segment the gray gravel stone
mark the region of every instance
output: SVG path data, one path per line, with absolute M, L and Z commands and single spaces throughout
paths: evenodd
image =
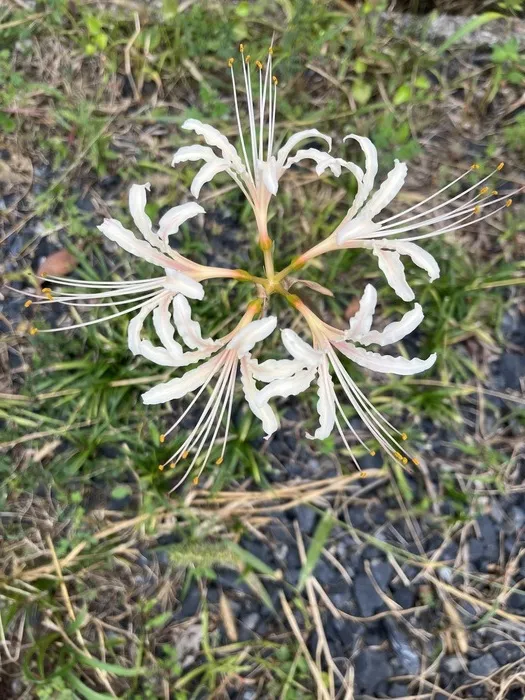
M 499 664 L 492 654 L 487 653 L 470 662 L 469 666 L 469 670 L 473 675 L 485 677 L 495 672 L 499 668 Z
M 361 616 L 368 617 L 384 607 L 384 604 L 381 598 L 375 590 L 372 585 L 369 578 L 366 574 L 360 574 L 355 578 L 354 585 L 354 593 Z
M 356 658 L 355 663 L 355 684 L 357 692 L 370 694 L 373 693 L 380 684 L 391 676 L 391 670 L 386 653 L 379 651 L 368 649 L 363 649 Z

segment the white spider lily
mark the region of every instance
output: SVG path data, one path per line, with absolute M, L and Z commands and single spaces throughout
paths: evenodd
M 438 264 L 432 255 L 419 246 L 415 242 L 464 228 L 479 222 L 500 211 L 512 203 L 508 196 L 496 197 L 497 193 L 486 186 L 474 191 L 503 167 L 503 162 L 492 172 L 474 185 L 467 187 L 447 201 L 436 204 L 435 199 L 480 167 L 475 165 L 441 189 L 420 202 L 393 216 L 377 220 L 382 211 L 392 202 L 403 186 L 407 173 L 407 165 L 396 160 L 394 167 L 374 194 L 372 192 L 378 167 L 376 148 L 369 139 L 352 134 L 344 138 L 357 140 L 365 156 L 365 170 L 343 160 L 326 158 L 319 164 L 318 174 L 329 167 L 335 175 L 339 175 L 343 167 L 349 170 L 356 176 L 358 188 L 353 202 L 344 219 L 330 236 L 298 259 L 301 264 L 325 252 L 345 248 L 366 248 L 373 252 L 389 284 L 404 301 L 413 301 L 414 293 L 407 281 L 401 256 L 409 256 L 414 264 L 426 271 L 431 282 L 439 277 L 440 272 Z M 429 227 L 430 231 L 421 234 L 420 230 Z M 408 233 L 412 234 L 401 238 L 394 237 Z M 453 203 L 455 208 L 443 210 Z
M 301 309 L 308 322 L 313 334 L 313 348 L 290 329 L 281 330 L 283 344 L 293 358 L 283 369 L 297 365 L 287 377 L 273 380 L 260 391 L 258 400 L 265 406 L 272 397 L 285 396 L 301 392 L 317 377 L 319 426 L 313 435 L 306 434 L 309 439 L 326 439 L 332 432 L 335 425 L 355 464 L 359 468 L 343 429 L 345 425 L 359 443 L 371 454 L 376 454 L 366 446 L 349 421 L 337 396 L 332 377 L 334 373 L 346 397 L 369 431 L 386 453 L 404 463 L 408 461 L 408 452 L 401 446 L 396 434 L 404 441 L 406 436 L 398 431 L 370 402 L 348 373 L 339 357 L 338 352 L 365 369 L 388 374 L 413 375 L 429 369 L 435 363 L 436 355 L 432 354 L 425 360 L 415 358 L 410 360 L 400 356 L 383 355 L 358 347 L 355 343 L 366 346 L 373 344 L 383 346 L 397 342 L 411 332 L 420 324 L 424 317 L 421 306 L 417 304 L 401 320 L 387 325 L 383 331 L 370 331 L 377 298 L 376 291 L 371 285 L 367 285 L 358 311 L 351 320 L 348 331 L 341 331 L 330 326 L 322 321 L 301 304 Z
M 203 450 L 207 447 L 196 482 L 207 463 L 225 417 L 225 424 L 222 451 L 216 463 L 221 464 L 223 460 L 229 433 L 236 376 L 240 366 L 241 381 L 245 398 L 251 410 L 261 420 L 267 439 L 277 430 L 279 423 L 274 411 L 265 403 L 259 401 L 256 381 L 259 377 L 257 370 L 262 367 L 261 373 L 265 374 L 265 363 L 260 364 L 250 355 L 253 346 L 271 334 L 277 325 L 277 318 L 273 316 L 254 321 L 250 320 L 261 307 L 260 302 L 255 302 L 249 308 L 236 330 L 214 343 L 202 340 L 200 331 L 188 315 L 179 317 L 176 322 L 177 328 L 186 343 L 192 346 L 199 345 L 202 349 L 202 357 L 216 354 L 198 367 L 188 371 L 181 377 L 172 379 L 149 390 L 141 396 L 145 404 L 158 404 L 181 398 L 192 391 L 196 394 L 180 417 L 161 438 L 161 443 L 179 425 L 211 382 L 216 378 L 214 387 L 195 426 L 183 443 L 159 468 L 163 470 L 168 463 L 173 468 L 194 450 L 194 455 L 183 477 L 172 490 L 178 488 L 192 470 Z
M 129 194 L 129 208 L 133 221 L 141 236 L 137 237 L 116 219 L 106 219 L 98 228 L 106 237 L 128 252 L 148 262 L 163 268 L 164 275 L 136 281 L 93 282 L 50 276 L 41 279 L 61 286 L 75 288 L 72 292 L 60 291 L 56 292 L 47 287 L 43 288 L 44 297 L 29 293 L 25 294 L 38 300 L 26 302 L 26 306 L 59 302 L 69 307 L 106 307 L 110 306 L 125 307 L 112 314 L 101 318 L 66 326 L 37 331 L 43 333 L 63 331 L 92 325 L 138 311 L 139 318 L 145 317 L 157 307 L 163 306 L 178 294 L 193 299 L 202 299 L 205 291 L 199 281 L 216 277 L 234 276 L 236 271 L 200 265 L 179 254 L 169 246 L 169 236 L 177 232 L 182 223 L 205 211 L 199 204 L 192 202 L 173 207 L 161 217 L 157 231 L 153 229 L 152 223 L 145 211 L 146 193 L 151 185 L 144 185 L 132 185 Z
M 174 155 L 172 165 L 188 161 L 204 160 L 205 164 L 196 175 L 191 186 L 192 195 L 197 198 L 203 185 L 210 181 L 217 173 L 226 172 L 236 183 L 252 205 L 257 217 L 264 217 L 271 196 L 277 193 L 279 180 L 287 169 L 304 158 L 312 158 L 326 167 L 338 168 L 328 154 L 313 148 L 297 152 L 295 156 L 290 156 L 293 149 L 302 141 L 309 139 L 323 139 L 331 149 L 331 138 L 312 128 L 296 133 L 275 153 L 275 127 L 278 79 L 272 75 L 272 49 L 270 49 L 266 67 L 259 61 L 255 62 L 258 77 L 258 106 L 256 106 L 253 93 L 250 56 L 245 56 L 242 43 L 240 48 L 245 92 L 247 100 L 247 113 L 244 121 L 248 123 L 247 135 L 240 114 L 233 58 L 228 61 L 231 73 L 235 111 L 240 143 L 240 154 L 227 137 L 215 128 L 196 119 L 187 119 L 181 128 L 193 131 L 204 138 L 208 146 L 196 145 L 182 147 Z M 218 150 L 219 156 L 210 146 Z

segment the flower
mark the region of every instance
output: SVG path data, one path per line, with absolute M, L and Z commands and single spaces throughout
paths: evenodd
M 157 232 L 153 230 L 152 222 L 145 211 L 146 193 L 150 188 L 150 183 L 142 185 L 133 184 L 129 193 L 129 210 L 135 225 L 143 238 L 138 238 L 115 219 L 106 219 L 98 228 L 107 238 L 116 243 L 127 252 L 164 269 L 164 275 L 136 281 L 89 282 L 81 280 L 73 281 L 60 277 L 46 276 L 44 281 L 84 290 L 80 292 L 53 292 L 48 286 L 42 289 L 44 296 L 26 293 L 26 295 L 40 300 L 35 302 L 26 302 L 27 307 L 33 303 L 42 304 L 58 302 L 70 307 L 89 307 L 126 306 L 122 310 L 102 318 L 66 326 L 37 331 L 44 333 L 54 332 L 89 326 L 134 312 L 138 312 L 136 324 L 143 323 L 146 316 L 158 307 L 164 308 L 169 301 L 178 295 L 201 300 L 205 293 L 201 284 L 202 280 L 218 277 L 238 277 L 240 272 L 223 268 L 203 266 L 190 260 L 171 248 L 169 244 L 169 236 L 178 232 L 180 226 L 205 210 L 194 201 L 171 208 L 161 217 Z
M 184 375 L 155 386 L 142 395 L 143 402 L 148 405 L 162 403 L 181 398 L 192 391 L 197 393 L 181 416 L 161 437 L 161 443 L 178 426 L 210 383 L 216 377 L 215 385 L 195 426 L 183 443 L 159 468 L 163 470 L 168 464 L 173 468 L 194 450 L 195 454 L 183 477 L 172 490 L 176 489 L 186 478 L 193 468 L 204 448 L 208 445 L 197 479 L 207 464 L 225 415 L 226 421 L 222 452 L 216 463 L 222 463 L 228 438 L 237 372 L 240 366 L 241 381 L 245 398 L 254 415 L 261 420 L 267 439 L 277 430 L 279 424 L 275 413 L 267 403 L 258 401 L 258 391 L 256 387 L 257 370 L 260 366 L 264 375 L 264 363 L 260 364 L 250 355 L 253 346 L 267 337 L 276 329 L 277 317 L 270 316 L 257 320 L 251 320 L 261 308 L 260 301 L 250 304 L 243 318 L 233 332 L 214 342 L 202 341 L 200 329 L 187 313 L 177 319 L 176 326 L 186 344 L 193 348 L 197 343 L 201 346 L 202 358 L 216 354 L 198 367 L 188 371 Z M 189 311 L 189 305 L 183 297 L 175 297 L 182 300 Z
M 302 312 L 311 330 L 313 338 L 313 348 L 290 329 L 281 330 L 282 343 L 294 359 L 285 366 L 290 369 L 288 375 L 270 382 L 259 393 L 258 401 L 265 406 L 271 398 L 285 396 L 301 392 L 317 377 L 319 426 L 313 435 L 307 434 L 308 439 L 326 439 L 332 432 L 335 425 L 357 468 L 359 466 L 346 437 L 341 422 L 345 424 L 355 438 L 369 453 L 373 453 L 358 435 L 349 421 L 337 396 L 331 373 L 336 375 L 344 394 L 369 431 L 386 453 L 403 463 L 407 463 L 409 454 L 392 434 L 398 434 L 403 441 L 406 435 L 395 429 L 369 401 L 346 370 L 337 353 L 341 354 L 362 367 L 377 372 L 404 375 L 413 375 L 429 369 L 436 361 L 436 353 L 423 360 L 416 358 L 410 360 L 399 356 L 383 355 L 358 347 L 355 343 L 366 347 L 372 344 L 383 346 L 397 342 L 414 330 L 424 318 L 422 308 L 418 303 L 398 321 L 391 323 L 382 331 L 371 330 L 378 295 L 373 285 L 367 285 L 359 305 L 359 309 L 350 321 L 349 328 L 345 331 L 334 328 L 320 319 L 301 302 L 296 302 L 296 308 Z
M 389 284 L 400 298 L 407 302 L 415 299 L 414 293 L 407 281 L 401 256 L 409 256 L 414 264 L 426 271 L 431 282 L 440 276 L 439 265 L 432 255 L 414 242 L 467 227 L 497 213 L 512 203 L 508 195 L 496 197 L 499 193 L 485 186 L 474 192 L 481 185 L 503 168 L 503 163 L 482 179 L 446 201 L 436 204 L 435 199 L 480 167 L 475 165 L 448 184 L 422 201 L 395 215 L 376 221 L 381 212 L 394 200 L 404 184 L 407 173 L 407 165 L 395 159 L 395 165 L 375 193 L 371 195 L 378 167 L 377 151 L 370 139 L 350 133 L 343 140 L 353 139 L 358 142 L 365 156 L 365 170 L 341 159 L 326 159 L 317 169 L 319 175 L 330 166 L 333 174 L 338 175 L 345 169 L 349 170 L 356 176 L 358 188 L 354 200 L 346 215 L 330 236 L 296 259 L 286 272 L 299 268 L 317 256 L 336 250 L 354 248 L 370 249 L 378 259 L 378 263 Z M 400 234 L 431 227 L 431 231 L 402 238 L 393 238 Z M 457 207 L 444 211 L 443 208 L 455 203 Z M 492 208 L 482 216 L 478 215 L 488 207 Z
M 241 43 L 240 49 L 244 83 L 247 101 L 247 110 L 248 134 L 245 135 L 239 107 L 233 57 L 228 62 L 231 74 L 235 111 L 241 149 L 240 154 L 232 143 L 217 129 L 194 118 L 188 119 L 181 125 L 183 129 L 190 130 L 203 137 L 208 146 L 194 145 L 181 147 L 173 156 L 172 166 L 182 162 L 204 160 L 205 164 L 198 172 L 190 186 L 193 197 L 198 198 L 201 188 L 219 173 L 225 172 L 235 181 L 250 203 L 261 226 L 271 197 L 277 193 L 279 180 L 288 168 L 305 158 L 313 158 L 323 167 L 338 168 L 337 162 L 326 153 L 314 148 L 298 151 L 295 156 L 289 155 L 301 141 L 308 139 L 323 139 L 331 149 L 331 138 L 316 129 L 308 129 L 295 134 L 275 153 L 275 128 L 278 80 L 272 74 L 273 48 L 270 48 L 266 67 L 259 61 L 254 62 L 259 76 L 257 113 L 253 94 L 251 70 L 252 66 L 251 57 L 244 54 L 244 47 Z M 220 151 L 219 156 L 210 146 Z

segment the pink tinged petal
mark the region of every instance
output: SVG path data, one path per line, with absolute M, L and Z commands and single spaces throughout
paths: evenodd
M 308 368 L 317 367 L 323 360 L 324 353 L 315 350 L 307 343 L 299 337 L 297 333 L 290 329 L 285 329 L 281 331 L 282 341 L 285 347 L 295 360 L 299 361 L 303 366 Z
M 279 177 L 277 169 L 276 157 L 272 156 L 268 162 L 263 162 L 259 161 L 259 167 L 264 185 L 270 194 L 276 195 L 278 190 L 278 181 Z
M 385 275 L 388 283 L 394 290 L 399 297 L 408 302 L 413 300 L 415 295 L 406 280 L 403 264 L 400 259 L 400 254 L 397 252 L 384 250 L 377 246 L 373 247 L 374 254 L 378 259 L 379 266 Z
M 248 324 L 239 331 L 235 335 L 226 348 L 236 350 L 238 357 L 240 358 L 247 354 L 253 348 L 256 343 L 261 341 L 267 337 L 275 330 L 277 323 L 277 318 L 274 316 L 268 316 L 266 318 L 254 321 Z
M 231 168 L 231 164 L 228 160 L 222 159 L 218 159 L 215 161 L 209 162 L 202 167 L 194 178 L 191 185 L 191 193 L 196 199 L 199 196 L 201 188 L 206 184 L 212 180 L 214 176 Z
M 259 396 L 258 401 L 264 403 L 268 402 L 271 398 L 279 397 L 284 398 L 297 395 L 309 388 L 317 373 L 317 368 L 301 369 L 291 376 L 286 378 L 276 379 L 268 384 L 259 391 Z
M 339 177 L 341 174 L 343 160 L 331 156 L 331 155 L 318 149 L 312 148 L 308 149 L 301 149 L 292 157 L 287 160 L 284 167 L 287 169 L 303 160 L 309 159 L 315 161 L 316 165 L 316 175 L 321 176 L 326 169 L 330 169 L 333 175 Z
M 417 358 L 409 359 L 376 353 L 368 351 L 362 348 L 357 348 L 352 343 L 337 342 L 333 344 L 341 353 L 354 362 L 365 368 L 376 372 L 387 373 L 402 375 L 411 375 L 419 373 L 428 369 L 433 365 L 436 359 L 436 353 L 432 354 L 425 360 Z
M 283 379 L 289 377 L 303 368 L 304 364 L 296 360 L 278 360 L 270 359 L 260 363 L 254 359 L 250 359 L 250 366 L 253 377 L 257 380 L 267 383 L 277 379 Z
M 173 300 L 173 316 L 176 327 L 185 344 L 192 349 L 199 350 L 208 350 L 212 351 L 221 346 L 210 338 L 202 339 L 200 324 L 191 318 L 191 308 L 186 298 L 181 295 L 177 295 Z
M 378 168 L 377 150 L 370 139 L 353 134 L 349 134 L 342 140 L 352 139 L 358 142 L 365 156 L 365 170 L 360 187 L 350 211 L 354 210 L 353 216 L 366 200 L 373 188 Z
M 317 439 L 322 440 L 327 438 L 331 435 L 335 421 L 336 413 L 336 408 L 334 396 L 334 388 L 332 379 L 329 371 L 327 358 L 325 357 L 319 370 L 317 411 L 319 415 L 319 426 L 313 435 L 306 433 L 307 439 Z
M 167 276 L 164 285 L 165 289 L 192 299 L 202 300 L 204 296 L 204 289 L 201 283 L 193 279 L 184 273 L 170 269 L 165 270 Z
M 210 162 L 219 158 L 214 151 L 209 147 L 195 144 L 197 145 L 185 146 L 178 149 L 174 155 L 171 163 L 172 167 L 179 163 L 190 161 L 205 160 L 206 162 Z
M 377 302 L 377 293 L 373 285 L 367 284 L 364 292 L 359 302 L 359 308 L 355 315 L 350 320 L 349 325 L 349 329 L 345 334 L 345 338 L 351 340 L 360 340 L 364 335 L 368 334 L 372 325 L 374 315 Z
M 402 255 L 407 255 L 411 258 L 413 263 L 426 271 L 431 282 L 440 277 L 440 269 L 438 264 L 434 257 L 427 251 L 420 246 L 412 242 L 397 241 L 387 239 L 379 241 L 380 245 L 389 248 L 398 252 Z
M 381 185 L 378 191 L 371 197 L 369 202 L 362 208 L 361 215 L 369 219 L 373 219 L 378 214 L 395 198 L 402 187 L 406 178 L 407 172 L 407 168 L 406 164 L 395 160 L 395 166 L 389 173 L 386 179 Z
M 277 416 L 270 406 L 266 403 L 259 402 L 259 392 L 256 387 L 254 379 L 251 374 L 249 365 L 247 362 L 248 358 L 244 357 L 241 361 L 241 381 L 245 397 L 250 409 L 255 416 L 261 420 L 266 435 L 264 439 L 268 439 L 279 427 L 279 422 Z
M 418 327 L 424 318 L 423 310 L 420 304 L 416 303 L 413 309 L 403 315 L 401 320 L 388 324 L 383 331 L 379 331 L 373 330 L 358 338 L 351 338 L 363 345 L 376 344 L 383 346 L 398 342 Z
M 277 157 L 277 162 L 280 167 L 284 167 L 287 159 L 290 153 L 297 144 L 304 140 L 312 138 L 320 138 L 327 142 L 330 151 L 331 148 L 332 139 L 318 131 L 317 129 L 309 129 L 297 133 L 290 137 L 290 138 L 278 152 Z
M 142 395 L 143 402 L 148 405 L 162 403 L 181 398 L 187 394 L 194 391 L 202 386 L 207 379 L 218 371 L 224 360 L 224 353 L 220 354 L 192 370 L 187 371 L 183 376 L 158 385 L 149 390 Z
M 181 225 L 189 219 L 206 212 L 197 202 L 189 202 L 169 209 L 161 218 L 159 222 L 159 228 L 157 236 L 166 243 L 169 236 L 178 232 Z
M 124 250 L 153 264 L 163 267 L 173 267 L 176 263 L 169 257 L 158 251 L 147 242 L 136 238 L 132 232 L 124 227 L 118 220 L 112 219 L 105 219 L 103 223 L 97 227 L 107 238 L 115 242 Z
M 150 192 L 150 184 L 149 182 L 142 185 L 135 184 L 131 186 L 129 193 L 129 207 L 131 215 L 135 225 L 142 235 L 145 240 L 155 247 L 159 247 L 159 242 L 157 237 L 153 232 L 151 220 L 145 211 L 147 200 L 146 191 Z
M 223 158 L 228 160 L 236 171 L 241 174 L 245 172 L 245 168 L 235 148 L 227 138 L 218 130 L 210 125 L 205 124 L 196 119 L 188 119 L 182 125 L 182 129 L 191 130 L 203 137 L 208 145 L 217 147 L 221 152 Z

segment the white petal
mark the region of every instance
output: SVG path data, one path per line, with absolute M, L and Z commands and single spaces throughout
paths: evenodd
M 130 322 L 128 326 L 128 347 L 134 355 L 140 355 L 153 362 L 162 366 L 174 367 L 179 366 L 179 359 L 176 353 L 173 353 L 164 347 L 156 347 L 148 340 L 142 340 L 141 335 L 145 319 L 154 308 L 154 315 L 157 311 L 156 307 L 158 302 L 153 304 L 146 304 L 140 311 Z M 162 304 L 166 300 L 162 300 Z
M 353 217 L 361 207 L 368 197 L 373 188 L 378 168 L 377 150 L 370 139 L 353 134 L 350 134 L 344 137 L 343 141 L 350 139 L 356 140 L 360 145 L 365 157 L 365 171 L 352 206 L 347 215 L 348 218 Z
M 290 360 L 286 359 L 280 360 L 269 359 L 261 363 L 252 358 L 249 362 L 253 377 L 257 380 L 267 383 L 277 379 L 287 378 L 302 369 L 304 364 L 296 360 Z
M 405 242 L 401 240 L 398 241 L 385 239 L 377 242 L 382 246 L 389 248 L 398 252 L 402 255 L 408 255 L 416 265 L 426 271 L 431 282 L 440 277 L 440 271 L 438 263 L 431 254 L 420 246 L 412 242 Z
M 309 368 L 318 366 L 322 361 L 324 354 L 315 350 L 307 343 L 299 337 L 297 333 L 290 329 L 285 329 L 281 331 L 282 341 L 285 347 L 295 360 L 301 362 L 303 367 Z
M 155 233 L 153 232 L 151 220 L 145 211 L 147 200 L 146 191 L 150 191 L 150 184 L 149 182 L 142 185 L 135 184 L 131 186 L 129 193 L 129 207 L 132 218 L 136 226 L 146 241 L 155 247 L 159 247 L 159 241 Z
M 141 354 L 141 333 L 145 320 L 150 313 L 155 309 L 159 302 L 155 301 L 154 303 L 145 304 L 136 315 L 129 321 L 127 334 L 128 338 L 128 346 L 133 355 L 137 355 Z
M 359 340 L 370 331 L 377 302 L 377 293 L 375 289 L 371 284 L 367 284 L 364 292 L 359 302 L 359 309 L 350 320 L 349 329 L 345 334 L 345 338 L 352 340 Z
M 415 295 L 406 280 L 403 263 L 401 262 L 399 252 L 384 250 L 377 246 L 374 246 L 373 250 L 378 260 L 380 269 L 383 271 L 389 285 L 393 288 L 397 295 L 405 301 L 412 301 Z
M 381 225 L 372 221 L 360 214 L 354 219 L 345 219 L 340 225 L 337 230 L 337 235 L 336 239 L 338 245 L 342 246 L 346 243 L 359 239 L 365 239 L 381 230 Z
M 210 125 L 205 124 L 196 119 L 188 119 L 182 124 L 182 128 L 188 130 L 192 130 L 203 137 L 208 145 L 217 147 L 221 152 L 223 157 L 229 161 L 237 172 L 242 173 L 246 170 L 235 148 L 227 138 L 218 130 Z
M 201 283 L 178 271 L 170 269 L 165 270 L 167 276 L 164 288 L 177 294 L 181 294 L 192 299 L 202 300 L 204 296 L 204 289 Z
M 307 149 L 301 149 L 292 157 L 287 160 L 284 166 L 287 169 L 303 160 L 308 159 L 314 160 L 316 164 L 316 173 L 320 176 L 328 168 L 332 171 L 333 175 L 337 177 L 341 176 L 342 164 L 341 159 L 335 158 L 327 153 L 314 148 Z
M 103 223 L 97 227 L 107 238 L 115 242 L 122 248 L 128 252 L 149 262 L 162 267 L 169 267 L 174 265 L 174 261 L 169 257 L 154 248 L 147 242 L 136 238 L 132 232 L 124 227 L 118 220 L 112 219 L 105 219 Z
M 256 417 L 261 420 L 267 439 L 278 429 L 279 425 L 278 418 L 270 406 L 266 403 L 259 402 L 259 393 L 256 387 L 255 382 L 250 372 L 249 364 L 245 361 L 249 359 L 245 357 L 241 361 L 241 381 L 245 397 L 250 409 Z
M 390 171 L 386 179 L 381 185 L 378 191 L 372 196 L 367 204 L 363 208 L 361 212 L 362 216 L 367 218 L 372 219 L 386 207 L 396 196 L 403 185 L 407 174 L 407 168 L 406 164 L 395 160 L 394 168 Z
M 291 377 L 276 379 L 265 386 L 259 393 L 258 401 L 265 403 L 272 398 L 277 397 L 285 398 L 297 395 L 303 392 L 307 389 L 315 378 L 317 371 L 316 367 L 311 369 L 302 369 L 297 372 Z
M 218 157 L 214 151 L 210 147 L 195 144 L 190 146 L 183 146 L 177 150 L 173 157 L 171 165 L 173 166 L 182 162 L 202 160 L 209 162 L 218 159 Z
M 256 343 L 264 339 L 274 331 L 277 324 L 277 318 L 274 316 L 269 316 L 259 320 L 253 321 L 241 329 L 232 339 L 228 345 L 228 349 L 233 349 L 237 351 L 238 357 L 241 357 L 250 351 Z
M 313 138 L 320 138 L 324 140 L 328 143 L 329 150 L 331 149 L 332 139 L 318 131 L 317 129 L 309 129 L 297 133 L 290 137 L 288 141 L 284 145 L 278 152 L 277 157 L 278 166 L 283 167 L 291 151 L 297 144 L 306 139 Z
M 177 295 L 173 300 L 173 316 L 176 327 L 183 340 L 188 347 L 199 350 L 205 350 L 209 349 L 211 351 L 221 346 L 209 338 L 205 339 L 202 338 L 200 324 L 191 318 L 191 308 L 186 298 L 181 295 Z
M 217 159 L 217 160 L 206 163 L 198 172 L 194 178 L 191 185 L 191 194 L 196 198 L 198 198 L 202 186 L 210 181 L 219 173 L 228 170 L 231 166 L 230 162 L 225 159 Z
M 388 324 L 382 332 L 374 330 L 367 333 L 358 338 L 351 338 L 363 345 L 368 345 L 374 343 L 383 346 L 398 342 L 418 327 L 424 318 L 423 310 L 420 304 L 416 303 L 413 309 L 403 315 L 401 320 Z
M 307 439 L 326 439 L 332 432 L 336 415 L 333 382 L 329 371 L 328 362 L 326 356 L 319 371 L 318 386 L 318 395 L 317 410 L 320 422 L 318 427 L 313 435 L 306 434 Z
M 180 398 L 202 386 L 206 380 L 218 370 L 223 359 L 223 353 L 220 354 L 192 370 L 187 371 L 182 377 L 173 379 L 165 383 L 160 384 L 145 392 L 142 396 L 143 404 L 157 404 Z
M 180 344 L 174 339 L 175 329 L 171 322 L 169 307 L 171 300 L 168 296 L 158 306 L 154 311 L 153 316 L 153 323 L 155 331 L 164 348 L 175 358 L 180 359 L 183 354 L 183 350 Z
M 267 162 L 258 161 L 260 171 L 262 175 L 263 182 L 269 193 L 276 196 L 278 189 L 278 182 L 279 176 L 277 168 L 277 163 L 275 157 L 271 156 L 270 160 Z
M 157 234 L 159 238 L 166 242 L 169 236 L 178 232 L 180 226 L 189 219 L 194 217 L 199 214 L 204 214 L 205 210 L 197 202 L 189 202 L 169 209 L 161 218 L 159 222 L 159 229 Z
M 397 374 L 400 375 L 412 375 L 429 369 L 434 363 L 436 359 L 436 354 L 432 354 L 425 360 L 417 358 L 409 359 L 376 353 L 368 351 L 363 348 L 357 348 L 352 343 L 339 342 L 333 344 L 340 352 L 351 360 L 363 367 L 376 372 Z

